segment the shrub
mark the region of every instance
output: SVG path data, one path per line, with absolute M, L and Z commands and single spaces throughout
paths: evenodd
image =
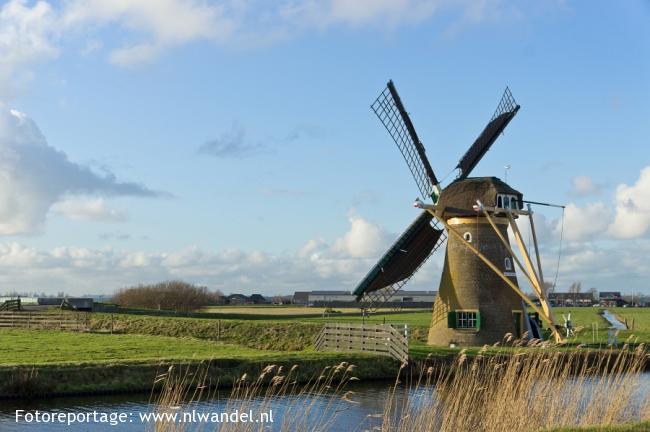
M 205 287 L 198 286 L 180 281 L 165 281 L 159 283 L 147 285 L 140 285 L 121 289 L 113 296 L 112 301 L 117 304 L 124 307 L 136 307 L 154 309 L 172 310 L 186 312 L 198 309 L 203 306 L 217 303 L 222 294 L 218 291 L 212 292 Z

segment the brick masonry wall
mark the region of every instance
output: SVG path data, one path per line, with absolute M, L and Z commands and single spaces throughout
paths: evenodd
M 521 298 L 492 270 L 484 263 L 459 239 L 450 234 L 447 244 L 445 261 L 438 296 L 434 304 L 432 324 L 428 338 L 428 345 L 447 345 L 454 343 L 463 346 L 479 346 L 501 341 L 506 333 L 516 334 L 513 310 L 522 310 Z M 484 255 L 501 270 L 505 271 L 505 258 L 511 256 L 485 218 L 463 218 L 461 223 L 452 226 L 462 234 L 469 232 L 472 236 L 472 243 Z M 482 318 L 479 331 L 448 328 L 447 312 L 459 309 L 478 309 Z M 501 220 L 497 226 L 507 240 L 507 222 Z M 517 284 L 516 277 L 512 275 L 511 280 Z M 510 257 L 513 267 L 514 263 Z

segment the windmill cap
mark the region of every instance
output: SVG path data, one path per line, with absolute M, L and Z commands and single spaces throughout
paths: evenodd
M 456 215 L 464 215 L 459 212 L 455 213 L 453 209 L 458 209 L 474 213 L 473 207 L 479 199 L 485 206 L 495 206 L 498 194 L 516 195 L 520 203 L 524 195 L 496 177 L 473 177 L 455 181 L 447 186 L 442 192 L 436 207 L 446 208 L 445 213 L 445 217 L 452 217 Z

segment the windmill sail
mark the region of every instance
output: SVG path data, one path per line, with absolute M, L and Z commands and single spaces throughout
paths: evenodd
M 457 168 L 461 171 L 457 179 L 463 179 L 467 177 L 489 149 L 518 111 L 520 107 L 516 102 L 508 88 L 506 88 L 499 104 L 493 116 L 479 136 L 458 163 Z
M 371 106 L 376 115 L 385 127 L 397 145 L 405 160 L 414 178 L 423 198 L 432 198 L 435 202 L 440 193 L 439 183 L 426 156 L 424 147 L 419 139 L 412 123 L 403 105 L 395 87 L 391 79 L 383 91 Z
M 385 298 L 389 298 L 409 280 L 432 253 L 438 249 L 446 237 L 443 230 L 438 227 L 432 219 L 432 215 L 427 211 L 423 211 L 380 259 L 357 286 L 353 292 L 358 301 L 365 296 L 372 300 L 372 293 L 382 292 L 384 299 L 378 302 L 385 302 Z

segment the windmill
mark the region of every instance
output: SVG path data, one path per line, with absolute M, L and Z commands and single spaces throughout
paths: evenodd
M 494 114 L 478 137 L 459 161 L 457 178 L 443 189 L 430 164 L 423 146 L 393 83 L 390 81 L 371 107 L 396 144 L 408 166 L 424 201 L 418 198 L 413 206 L 423 210 L 355 288 L 354 293 L 365 307 L 375 309 L 390 300 L 395 293 L 403 287 L 431 255 L 442 248 L 446 241 L 444 265 L 437 297 L 434 304 L 428 343 L 434 345 L 481 345 L 500 341 L 508 333 L 517 336 L 541 337 L 541 331 L 526 312 L 526 305 L 530 306 L 549 327 L 556 341 L 561 340 L 551 308 L 547 300 L 530 204 L 525 211 L 523 195 L 496 177 L 468 177 L 473 170 L 520 109 L 507 87 Z M 516 222 L 519 215 L 529 215 L 536 256 L 536 266 L 530 256 Z M 538 301 L 531 300 L 519 288 L 515 265 L 533 287 Z M 508 240 L 508 226 L 513 230 L 522 259 L 517 258 Z

